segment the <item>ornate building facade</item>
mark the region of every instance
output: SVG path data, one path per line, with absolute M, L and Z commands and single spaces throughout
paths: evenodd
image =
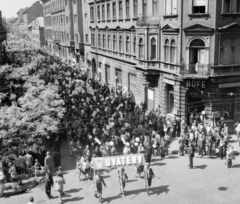
M 189 112 L 197 111 L 203 114 L 206 123 L 214 124 L 224 113 L 226 122 L 232 122 L 240 118 L 240 105 L 239 101 L 240 89 L 240 64 L 239 60 L 240 34 L 240 0 L 220 0 L 216 1 L 204 0 L 91 0 L 82 0 L 83 4 L 82 8 L 84 17 L 83 21 L 85 58 L 91 61 L 92 72 L 101 76 L 101 82 L 125 89 L 130 89 L 135 95 L 137 103 L 146 103 L 148 110 L 159 108 L 164 113 L 189 119 Z

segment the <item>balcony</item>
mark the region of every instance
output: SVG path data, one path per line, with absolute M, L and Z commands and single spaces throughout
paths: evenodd
M 181 69 L 180 73 L 183 78 L 208 78 L 213 71 L 212 70 L 210 65 L 206 64 L 188 64 L 190 65 L 185 65 L 181 67 Z
M 160 24 L 160 17 L 158 16 L 142 16 L 144 17 L 139 17 L 137 20 L 137 21 L 136 25 L 139 26 L 159 26 Z

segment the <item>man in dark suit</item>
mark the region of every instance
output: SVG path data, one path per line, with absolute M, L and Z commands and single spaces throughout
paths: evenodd
M 152 180 L 154 177 L 155 176 L 153 171 L 151 167 L 150 169 L 150 164 L 149 162 L 146 166 L 145 171 L 146 178 L 148 182 L 148 187 L 151 187 L 152 181 Z
M 190 143 L 189 152 L 189 157 L 190 165 L 189 166 L 192 170 L 193 166 L 193 162 L 194 152 L 195 151 L 194 148 L 194 143 Z

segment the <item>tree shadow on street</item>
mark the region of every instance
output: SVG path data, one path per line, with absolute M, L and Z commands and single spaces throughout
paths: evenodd
M 200 166 L 195 166 L 194 169 L 204 169 L 208 166 L 206 165 L 198 165 Z

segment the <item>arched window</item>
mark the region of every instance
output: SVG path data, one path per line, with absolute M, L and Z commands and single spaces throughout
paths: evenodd
M 140 38 L 139 43 L 139 59 L 143 59 L 144 57 L 144 49 L 143 40 L 144 39 Z
M 105 33 L 103 36 L 103 42 L 102 46 L 105 50 Z
M 108 50 L 112 49 L 110 47 L 111 41 L 111 37 L 112 36 L 108 35 Z
M 202 72 L 203 74 L 206 70 L 207 72 L 206 59 L 206 50 L 204 41 L 203 41 L 200 39 L 195 39 L 197 40 L 193 40 L 190 44 L 190 48 L 189 69 L 189 73 L 192 74 L 198 73 Z
M 176 44 L 175 40 L 173 40 L 171 41 L 170 56 L 170 63 L 176 63 Z
M 113 38 L 113 51 L 116 51 L 116 42 L 117 44 L 116 39 L 116 35 L 114 35 Z
M 123 43 L 122 36 L 120 36 L 119 39 L 119 52 L 123 52 Z
M 165 42 L 164 47 L 164 60 L 165 62 L 169 62 L 170 60 L 170 44 L 168 38 Z
M 136 54 L 136 37 L 134 37 L 133 44 L 133 53 Z
M 153 38 L 151 40 L 151 60 L 157 59 L 156 58 L 156 40 L 157 39 Z
M 130 53 L 130 38 L 131 37 L 127 36 L 126 41 L 126 53 Z
M 99 34 L 98 37 L 98 46 L 100 49 L 101 45 L 101 34 Z

